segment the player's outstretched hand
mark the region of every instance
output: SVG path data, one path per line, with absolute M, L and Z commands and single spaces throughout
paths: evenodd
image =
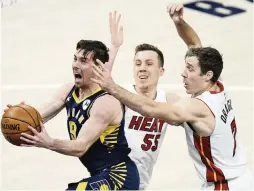
M 91 78 L 92 81 L 96 83 L 103 89 L 106 91 L 109 91 L 114 83 L 110 72 L 105 66 L 99 59 L 96 59 L 97 65 L 94 64 L 93 67 L 93 72 L 95 76 L 94 78 Z
M 117 13 L 117 11 L 114 11 L 114 13 L 109 12 L 109 22 L 111 38 L 111 43 L 112 47 L 119 48 L 123 43 L 123 27 L 118 25 L 120 24 L 119 23 L 121 18 L 121 14 Z
M 30 126 L 28 126 L 28 129 L 32 131 L 34 135 L 30 135 L 26 133 L 21 133 L 21 137 L 19 138 L 24 142 L 21 145 L 21 146 L 26 147 L 40 147 L 49 149 L 52 142 L 52 139 L 48 134 L 45 129 L 44 123 L 40 122 L 41 130 L 41 132 L 39 132 L 34 128 Z
M 4 113 L 5 112 L 13 106 L 14 105 L 8 104 L 7 103 L 7 108 L 4 109 Z M 21 104 L 25 104 L 25 102 L 23 101 L 21 102 L 19 103 Z
M 167 11 L 172 19 L 174 23 L 180 23 L 183 19 L 183 10 L 184 6 L 181 4 L 169 4 L 167 7 Z

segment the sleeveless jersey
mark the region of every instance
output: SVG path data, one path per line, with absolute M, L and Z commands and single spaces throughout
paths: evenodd
M 99 138 L 94 143 L 88 150 L 80 159 L 82 163 L 92 175 L 106 168 L 124 160 L 125 160 L 130 152 L 125 135 L 124 128 L 124 111 L 123 113 L 123 118 L 120 124 L 113 126 L 108 126 Z M 91 94 L 81 100 L 78 97 L 78 89 L 74 86 L 69 94 L 66 99 L 66 108 L 68 117 L 67 122 L 68 129 L 69 135 L 71 140 L 75 140 L 78 136 L 81 129 L 84 123 L 89 119 L 90 115 L 90 111 L 96 99 L 109 93 L 98 88 Z
M 223 84 L 220 82 L 218 82 L 221 91 L 219 93 L 213 92 L 205 92 L 201 95 L 197 97 L 207 105 L 213 114 L 215 118 L 215 128 L 212 134 L 206 137 L 202 137 L 197 135 L 194 130 L 189 123 L 185 123 L 184 125 L 186 133 L 187 142 L 189 153 L 192 159 L 197 172 L 199 176 L 203 181 L 208 182 L 224 182 L 231 179 L 238 177 L 246 170 L 246 163 L 245 158 L 237 139 L 237 127 L 236 118 L 235 118 L 231 100 L 224 88 Z
M 152 175 L 153 169 L 159 154 L 160 148 L 164 138 L 167 129 L 167 125 L 164 120 L 157 119 L 150 117 L 145 117 L 138 113 L 126 107 L 125 120 L 125 131 L 128 143 L 131 150 L 130 157 L 136 164 L 138 168 L 140 177 L 140 189 L 145 189 L 148 185 Z M 157 90 L 157 93 L 155 101 L 158 102 L 167 102 L 166 96 L 165 92 L 161 90 Z M 133 93 L 136 93 L 135 89 L 132 85 L 131 87 L 125 87 Z

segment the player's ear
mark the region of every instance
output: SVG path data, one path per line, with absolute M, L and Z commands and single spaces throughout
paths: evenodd
M 207 82 L 211 80 L 213 76 L 213 72 L 212 71 L 208 71 L 206 74 L 206 78 L 205 76 L 206 83 Z

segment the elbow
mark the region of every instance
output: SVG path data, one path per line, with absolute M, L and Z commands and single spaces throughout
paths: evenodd
M 191 43 L 187 44 L 187 45 L 189 49 L 192 48 L 201 48 L 202 46 L 203 45 L 199 42 L 193 42 L 195 43 Z
M 75 146 L 77 147 L 73 149 L 74 153 L 73 151 L 73 155 L 79 158 L 80 158 L 87 152 L 88 148 L 87 144 L 82 141 L 81 141 Z
M 144 105 L 141 107 L 141 111 L 140 114 L 147 117 L 157 117 L 156 107 L 155 107 L 148 105 Z
M 81 158 L 85 153 L 86 152 L 78 151 L 76 152 L 75 152 L 74 156 L 79 157 L 77 158 Z
M 80 158 L 86 153 L 87 149 L 83 149 L 85 148 L 81 149 L 77 149 L 74 153 L 74 157 L 75 156 L 79 158 Z

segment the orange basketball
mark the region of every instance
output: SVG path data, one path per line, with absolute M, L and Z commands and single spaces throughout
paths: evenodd
M 42 119 L 38 111 L 34 108 L 28 105 L 24 104 L 18 104 L 20 105 L 15 105 L 6 111 L 2 117 L 1 122 L 1 130 L 3 135 L 7 141 L 14 145 L 19 146 L 22 142 L 20 139 L 20 133 L 25 132 L 31 135 L 33 135 L 33 133 L 28 129 L 28 125 L 33 127 L 39 132 L 41 132 L 40 122 Z

